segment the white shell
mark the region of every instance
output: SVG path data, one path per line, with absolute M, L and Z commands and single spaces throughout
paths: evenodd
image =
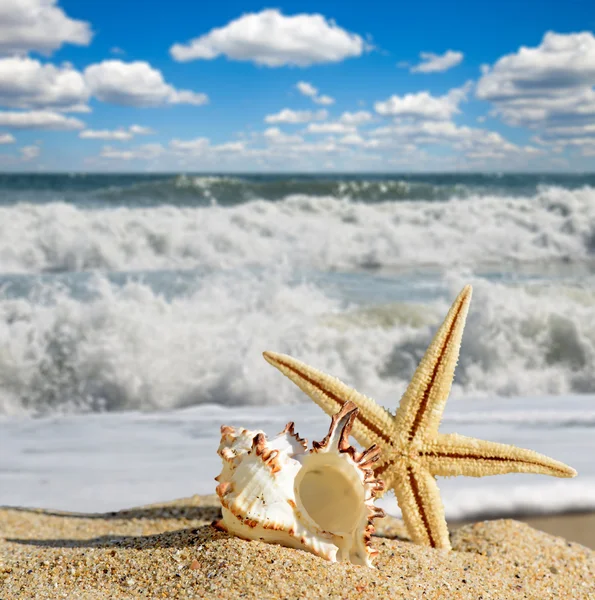
M 370 547 L 370 537 L 374 530 L 371 520 L 385 514 L 373 504 L 376 495 L 384 489 L 383 482 L 375 478 L 371 465 L 379 459 L 380 449 L 374 446 L 359 454 L 347 441 L 357 413 L 355 403 L 348 402 L 333 416 L 329 432 L 322 442 L 314 442 L 311 450 L 307 451 L 307 443 L 296 434 L 291 423 L 277 436 L 268 442 L 264 432 L 221 426 L 222 435 L 218 453 L 223 458 L 223 470 L 216 479 L 219 483 L 216 490 L 222 505 L 222 519 L 216 524 L 218 528 L 246 539 L 260 540 L 309 551 L 330 561 L 349 560 L 355 564 L 370 566 L 377 552 Z

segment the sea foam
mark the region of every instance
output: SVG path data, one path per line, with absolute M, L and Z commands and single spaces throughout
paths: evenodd
M 589 287 L 491 282 L 469 275 L 449 275 L 441 292 L 427 302 L 354 303 L 327 286 L 306 281 L 292 281 L 285 270 L 252 272 L 247 270 L 209 274 L 182 293 L 168 297 L 141 280 L 116 285 L 100 274 L 89 279 L 85 298 L 62 286 L 43 283 L 26 297 L 0 299 L 0 414 L 35 414 L 135 410 L 164 410 L 208 403 L 227 405 L 270 405 L 306 401 L 296 386 L 283 386 L 278 373 L 261 358 L 262 350 L 285 352 L 329 372 L 390 407 L 395 405 L 454 296 L 466 282 L 475 286 L 453 390 L 453 399 L 466 396 L 595 393 L 595 292 Z
M 344 269 L 408 268 L 432 265 L 440 267 L 515 264 L 543 261 L 592 261 L 595 250 L 595 189 L 587 187 L 571 190 L 552 186 L 540 188 L 533 197 L 482 195 L 462 198 L 454 197 L 446 201 L 410 201 L 366 203 L 332 196 L 313 196 L 294 194 L 275 202 L 256 200 L 233 206 L 210 205 L 198 207 L 162 206 L 139 208 L 86 208 L 64 203 L 0 205 L 0 273 L 35 273 L 92 270 L 117 271 L 210 268 L 235 268 L 248 265 L 269 266 L 283 261 L 295 267 L 315 268 L 322 271 Z

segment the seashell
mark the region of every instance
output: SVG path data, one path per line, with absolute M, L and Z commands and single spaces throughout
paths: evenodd
M 328 435 L 320 442 L 314 442 L 312 449 L 308 450 L 307 442 L 294 432 L 294 423 L 290 422 L 280 434 L 268 441 L 263 432 L 222 426 L 218 453 L 223 460 L 223 469 L 216 479 L 219 483 L 216 490 L 222 504 L 222 519 L 215 524 L 220 529 L 245 539 L 263 541 L 309 551 L 330 561 L 348 560 L 355 564 L 370 566 L 377 553 L 370 545 L 370 537 L 374 530 L 372 520 L 385 514 L 373 504 L 376 497 L 384 488 L 384 483 L 373 475 L 372 465 L 379 459 L 380 449 L 374 445 L 361 453 L 348 443 L 348 439 L 358 411 L 354 403 L 346 402 L 340 411 L 333 416 Z

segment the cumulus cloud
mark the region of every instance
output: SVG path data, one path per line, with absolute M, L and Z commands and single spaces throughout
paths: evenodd
M 595 38 L 591 32 L 568 34 L 558 34 L 548 31 L 538 47 L 521 47 L 518 52 L 501 57 L 493 67 L 484 67 L 483 76 L 477 84 L 477 94 L 479 98 L 498 101 L 517 98 L 521 95 L 542 96 L 546 93 L 559 94 L 564 90 L 592 86 L 595 81 Z
M 335 99 L 328 95 L 319 95 L 313 98 L 313 99 L 315 103 L 323 105 L 331 105 L 335 103 Z
M 501 134 L 484 129 L 465 126 L 459 126 L 449 121 L 419 121 L 407 123 L 398 123 L 392 126 L 384 127 L 373 130 L 371 134 L 392 141 L 393 145 L 401 146 L 405 144 L 410 144 L 415 146 L 446 145 L 471 159 L 477 160 L 491 158 L 504 159 L 508 157 L 522 155 L 529 156 L 542 153 L 539 149 L 532 146 L 518 146 L 505 139 Z
M 76 70 L 68 63 L 58 66 L 27 57 L 14 57 L 0 59 L 0 104 L 9 108 L 42 109 L 69 112 L 75 111 L 88 112 L 87 102 L 92 95 L 101 101 L 130 106 L 156 106 L 182 103 L 200 105 L 208 102 L 208 97 L 204 94 L 186 90 L 178 90 L 164 81 L 162 73 L 146 62 L 140 61 L 127 63 L 119 60 L 108 60 L 88 66 L 83 73 Z
M 215 159 L 219 161 L 235 155 L 249 155 L 255 151 L 246 148 L 244 141 L 231 141 L 216 145 L 212 145 L 209 139 L 204 136 L 188 140 L 176 139 L 171 139 L 167 146 L 158 143 L 141 145 L 125 149 L 116 148 L 112 146 L 104 146 L 99 156 L 104 159 L 131 161 L 137 160 L 144 161 L 152 161 L 158 158 L 161 165 L 165 164 L 174 168 L 181 165 L 188 165 L 193 159 L 206 160 Z
M 507 124 L 545 130 L 548 138 L 554 140 L 556 131 L 563 133 L 566 128 L 574 126 L 576 135 L 581 136 L 580 128 L 588 127 L 595 119 L 595 38 L 591 32 L 563 34 L 547 32 L 538 47 L 522 47 L 515 53 L 503 56 L 492 66 L 484 66 L 482 75 L 476 87 L 476 97 L 492 103 L 494 107 L 493 114 L 501 117 Z M 563 134 L 560 139 L 570 139 Z
M 464 57 L 464 53 L 457 51 L 447 50 L 444 54 L 440 55 L 429 52 L 421 52 L 420 55 L 421 62 L 418 64 L 410 68 L 410 72 L 415 73 L 425 73 L 444 72 L 456 66 L 461 63 Z
M 265 116 L 265 122 L 272 124 L 281 123 L 290 123 L 294 124 L 301 123 L 307 123 L 313 121 L 326 119 L 328 116 L 328 111 L 324 109 L 316 111 L 296 111 L 286 108 L 277 113 Z
M 362 146 L 365 142 L 364 138 L 360 135 L 356 133 L 351 133 L 344 136 L 338 140 L 340 144 L 348 145 Z
M 169 148 L 174 154 L 182 156 L 201 157 L 214 153 L 236 153 L 245 151 L 245 143 L 242 141 L 228 142 L 217 145 L 211 145 L 210 139 L 202 136 L 197 138 L 188 140 L 172 139 L 169 143 Z
M 155 133 L 155 132 L 152 128 L 135 124 L 133 124 L 127 129 L 134 135 L 151 135 Z
M 1 135 L 0 133 L 0 144 L 8 144 L 13 143 L 16 141 L 14 137 L 10 134 L 6 133 L 2 133 Z
M 164 81 L 162 73 L 145 62 L 139 61 L 127 63 L 117 60 L 108 60 L 88 66 L 82 74 L 67 63 L 60 66 L 50 64 L 43 64 L 38 60 L 26 57 L 11 57 L 0 60 L 0 104 L 10 108 L 49 109 L 68 112 L 77 111 L 89 112 L 87 104 L 91 94 L 101 101 L 130 106 L 153 106 L 184 103 L 198 105 L 208 102 L 207 95 L 187 90 L 178 90 Z
M 34 50 L 45 54 L 49 54 L 66 43 L 81 45 L 88 45 L 92 37 L 92 33 L 89 23 L 69 18 L 62 9 L 57 6 L 56 0 L 1 0 L 0 5 L 0 55 L 22 54 Z
M 27 145 L 29 146 L 24 146 L 19 149 L 21 155 L 21 159 L 26 162 L 32 160 L 36 158 L 40 155 L 41 149 L 38 145 Z
M 50 111 L 25 111 L 21 112 L 13 111 L 0 111 L 0 127 L 7 127 L 21 129 L 69 130 L 80 129 L 84 127 L 84 123 L 78 119 L 71 117 L 67 117 L 62 114 Z
M 372 120 L 372 114 L 366 111 L 349 112 L 347 111 L 343 113 L 339 119 L 340 122 L 349 125 L 359 126 Z
M 318 89 L 311 84 L 307 82 L 301 81 L 296 84 L 296 87 L 301 94 L 311 97 L 315 97 L 318 93 Z
M 92 94 L 101 101 L 128 106 L 145 107 L 152 107 L 167 104 L 186 104 L 201 105 L 209 102 L 206 94 L 185 90 L 178 90 L 164 80 L 162 73 L 144 61 L 125 62 L 118 60 L 107 60 L 87 67 L 84 72 L 85 79 Z
M 355 126 L 340 122 L 328 122 L 326 123 L 310 123 L 306 130 L 308 133 L 319 134 L 343 134 L 355 132 Z
M 446 95 L 438 97 L 433 96 L 426 91 L 408 94 L 401 96 L 394 95 L 385 101 L 379 101 L 374 104 L 375 111 L 382 116 L 387 116 L 425 120 L 449 120 L 456 114 L 460 113 L 459 104 L 465 100 L 470 89 L 470 84 L 466 83 L 464 87 L 451 89 Z
M 268 142 L 274 144 L 298 144 L 303 142 L 303 138 L 297 134 L 293 135 L 287 134 L 283 132 L 277 127 L 270 127 L 264 131 L 263 135 Z
M 335 102 L 334 98 L 327 95 L 318 95 L 318 89 L 309 83 L 307 82 L 301 81 L 296 84 L 296 87 L 301 94 L 310 97 L 315 103 L 323 105 L 330 105 Z
M 114 148 L 111 146 L 103 146 L 100 156 L 103 158 L 119 160 L 126 160 L 126 161 L 139 159 L 144 160 L 149 160 L 157 158 L 166 152 L 166 150 L 160 143 L 156 143 L 152 144 L 144 144 L 132 149 L 124 150 Z
M 133 138 L 133 135 L 130 131 L 122 129 L 116 130 L 84 130 L 79 133 L 79 137 L 83 139 L 113 140 L 116 141 L 127 141 Z
M 228 142 L 221 144 L 210 147 L 215 151 L 221 153 L 234 153 L 243 152 L 245 149 L 245 143 L 241 141 L 234 142 Z
M 171 56 L 178 61 L 187 61 L 199 59 L 210 60 L 222 55 L 232 60 L 251 61 L 257 64 L 272 67 L 291 65 L 303 67 L 318 63 L 338 62 L 350 57 L 359 56 L 369 48 L 359 35 L 348 32 L 320 14 L 300 14 L 292 16 L 286 16 L 276 9 L 268 9 L 257 13 L 248 13 L 220 28 L 216 28 L 201 36 L 193 39 L 186 44 L 175 44 L 170 49 Z
M 87 111 L 86 104 L 90 96 L 83 76 L 70 65 L 66 64 L 59 67 L 52 64 L 43 64 L 39 61 L 26 57 L 11 57 L 0 60 L 0 104 L 7 107 L 16 108 L 41 108 L 70 111 L 76 110 Z
M 155 133 L 151 128 L 137 125 L 132 125 L 127 128 L 121 128 L 114 130 L 97 130 L 85 129 L 79 133 L 79 137 L 83 139 L 92 139 L 118 141 L 127 141 L 131 139 L 136 135 L 149 135 Z
M 169 145 L 172 150 L 187 153 L 195 154 L 204 152 L 210 146 L 210 140 L 204 136 L 189 140 L 174 139 L 170 141 Z

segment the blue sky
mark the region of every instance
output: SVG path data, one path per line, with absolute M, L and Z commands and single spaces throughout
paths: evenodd
M 137 1 L 5 0 L 0 8 L 0 169 L 7 171 L 314 171 L 593 170 L 595 155 L 595 5 L 592 1 L 418 2 L 283 2 L 272 5 L 250 2 Z

